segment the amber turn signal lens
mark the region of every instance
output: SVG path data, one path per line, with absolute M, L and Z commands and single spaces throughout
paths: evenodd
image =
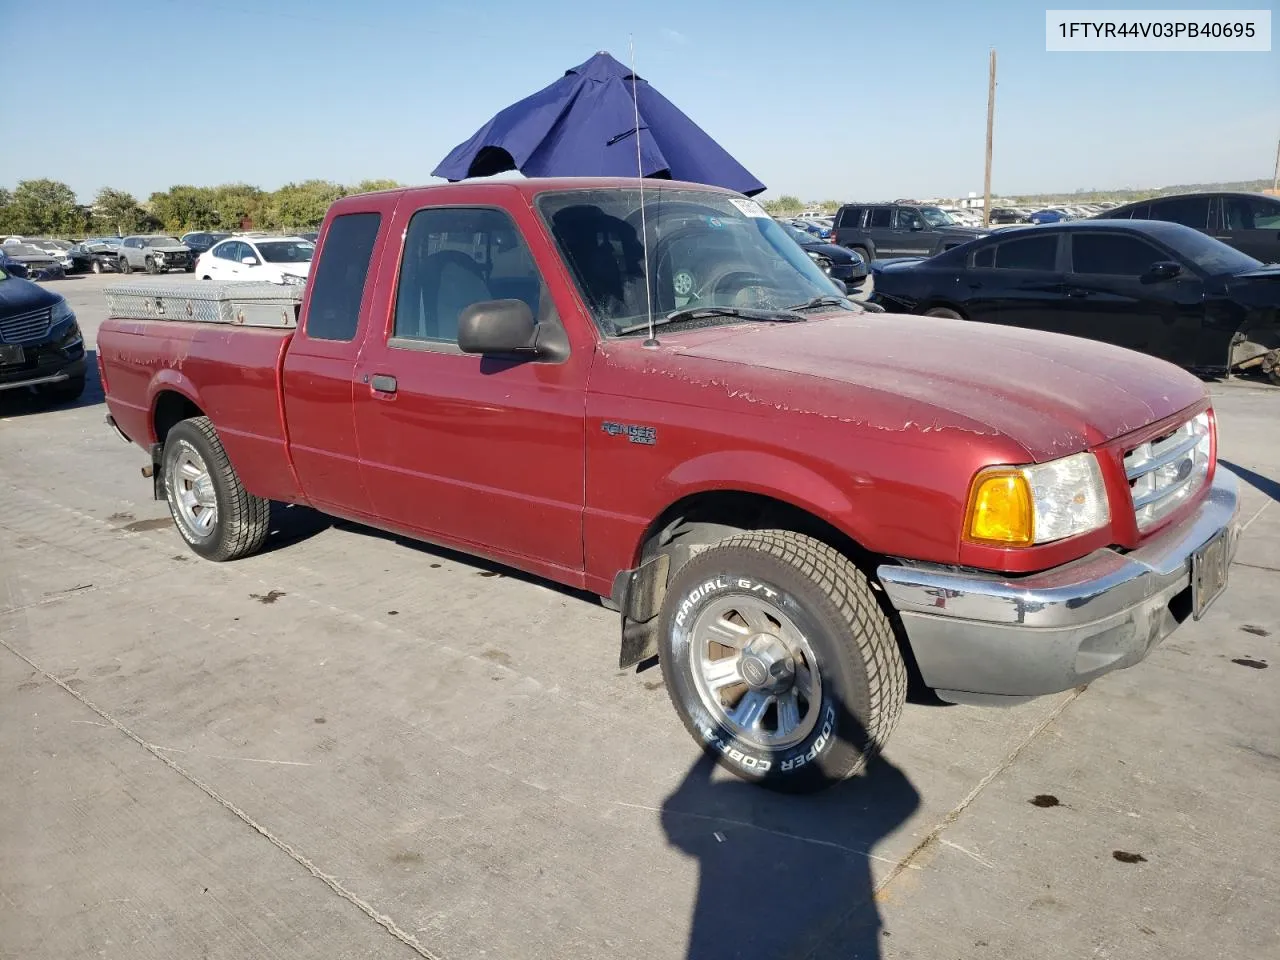
M 983 471 L 975 480 L 969 500 L 966 527 L 966 538 L 972 541 L 1007 546 L 1024 546 L 1034 543 L 1034 515 L 1029 483 L 1020 470 Z

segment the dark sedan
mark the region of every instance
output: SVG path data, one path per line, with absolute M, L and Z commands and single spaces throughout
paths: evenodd
M 845 248 L 823 240 L 788 223 L 779 222 L 783 228 L 829 276 L 844 283 L 850 295 L 856 299 L 860 295 L 868 295 L 870 290 L 868 265 L 859 255 Z
M 1011 228 L 927 259 L 897 260 L 874 264 L 875 300 L 891 312 L 912 313 L 1005 324 L 1085 337 L 1141 351 L 1191 369 L 1212 373 L 1253 368 L 1280 384 L 1280 266 L 1269 266 L 1195 230 L 1175 223 L 1152 221 L 1082 220 L 1048 226 Z
M 0 269 L 0 392 L 33 389 L 40 395 L 56 403 L 76 400 L 84 390 L 86 373 L 85 346 L 75 315 L 64 297 Z

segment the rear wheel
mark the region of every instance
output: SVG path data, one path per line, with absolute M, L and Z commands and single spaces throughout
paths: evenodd
M 194 552 L 211 561 L 228 561 L 250 555 L 260 549 L 268 534 L 270 502 L 246 492 L 211 422 L 206 416 L 180 421 L 166 437 L 163 455 L 163 478 L 167 501 L 177 529 Z
M 945 318 L 960 320 L 965 319 L 959 312 L 953 309 L 942 307 L 935 307 L 925 311 L 925 316 Z
M 815 791 L 858 773 L 886 740 L 899 719 L 906 692 L 906 670 L 888 620 L 875 599 L 867 579 L 848 558 L 822 542 L 789 531 L 774 530 L 736 534 L 701 551 L 674 573 L 659 620 L 660 661 L 670 699 L 690 733 L 720 764 L 744 779 L 787 791 Z

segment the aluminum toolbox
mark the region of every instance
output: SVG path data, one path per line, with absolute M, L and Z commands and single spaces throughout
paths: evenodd
M 109 316 L 130 319 L 167 320 L 283 328 L 296 328 L 304 287 L 300 285 L 283 285 L 263 282 L 217 283 L 206 281 L 175 283 L 154 281 L 115 284 L 105 290 Z

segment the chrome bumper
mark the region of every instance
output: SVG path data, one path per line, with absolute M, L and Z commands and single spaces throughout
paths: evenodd
M 924 564 L 882 565 L 877 572 L 888 598 L 899 613 L 923 680 L 945 700 L 960 703 L 1008 703 L 1069 689 L 1114 670 L 1135 664 L 1191 614 L 1191 555 L 1222 530 L 1229 531 L 1228 556 L 1234 556 L 1240 532 L 1237 478 L 1219 464 L 1211 487 L 1193 515 L 1129 554 L 1105 548 L 1061 567 L 1022 577 L 983 574 Z

